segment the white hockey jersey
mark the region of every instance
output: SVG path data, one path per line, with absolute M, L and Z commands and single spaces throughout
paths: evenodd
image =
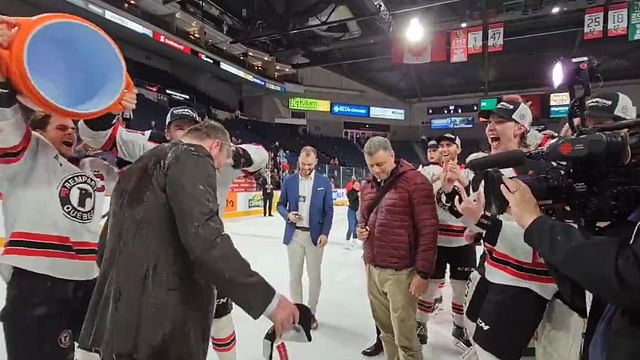
M 442 174 L 442 167 L 438 165 L 430 165 L 422 168 L 420 171 L 432 184 L 436 200 L 439 223 L 438 234 L 438 246 L 449 247 L 458 247 L 470 244 L 464 238 L 466 227 L 461 220 L 452 215 L 449 211 L 449 205 L 446 201 L 446 196 L 441 187 L 440 175 Z M 471 171 L 461 166 L 462 174 L 469 183 L 474 175 Z
M 144 132 L 136 131 L 127 129 L 118 123 L 108 130 L 102 131 L 94 131 L 89 128 L 81 121 L 78 126 L 80 135 L 84 142 L 93 148 L 105 151 L 112 151 L 115 155 L 120 157 L 127 161 L 134 162 L 146 152 L 158 145 L 148 140 L 151 131 Z M 266 150 L 260 145 L 244 144 L 238 145 L 247 151 L 251 157 L 253 161 L 252 165 L 244 169 L 235 169 L 231 166 L 225 166 L 219 172 L 217 178 L 217 195 L 219 206 L 224 208 L 226 202 L 228 190 L 232 182 L 244 172 L 253 173 L 263 169 L 268 163 L 269 156 Z
M 17 104 L 9 108 L 0 108 L 0 192 L 4 193 L 3 208 L 7 241 L 0 257 L 0 270 L 7 281 L 14 266 L 34 272 L 70 280 L 87 280 L 98 276 L 96 260 L 99 224 L 106 189 L 101 168 L 91 168 L 99 159 L 84 161 L 81 166 L 90 171 L 83 171 L 62 157 L 58 152 L 45 138 L 28 129 Z
M 485 261 L 485 277 L 492 283 L 528 288 L 547 299 L 551 299 L 558 290 L 557 285 L 549 273 L 547 267 L 542 259 L 536 251 L 524 242 L 524 231 L 509 214 L 503 214 L 489 226 L 485 230 L 483 242 L 486 256 Z M 508 178 L 516 175 L 513 169 L 501 169 L 502 173 Z

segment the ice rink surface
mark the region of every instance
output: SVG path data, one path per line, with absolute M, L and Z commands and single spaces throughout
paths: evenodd
M 366 283 L 361 249 L 345 250 L 345 237 L 347 229 L 346 207 L 336 207 L 330 241 L 325 251 L 322 268 L 323 274 L 323 283 L 317 316 L 319 323 L 319 329 L 313 332 L 313 342 L 308 344 L 287 343 L 290 360 L 343 360 L 366 359 L 359 351 L 373 343 L 375 331 L 366 293 Z M 288 283 L 288 270 L 286 249 L 282 242 L 284 220 L 275 213 L 273 217 L 261 217 L 226 220 L 226 231 L 230 233 L 235 244 L 256 270 L 266 278 L 280 293 L 289 296 Z M 459 359 L 461 351 L 454 347 L 451 335 L 450 289 L 448 285 L 444 292 L 444 304 L 436 316 L 429 322 L 429 344 L 423 347 L 424 360 L 448 360 Z M 270 326 L 270 322 L 264 318 L 255 321 L 245 314 L 239 307 L 235 307 L 233 314 L 236 326 L 238 345 L 237 351 L 239 360 L 262 360 L 263 336 Z M 7 359 L 4 347 L 4 336 L 0 336 L 0 360 Z M 0 303 L 5 304 L 5 282 L 0 282 Z M 217 359 L 216 355 L 210 350 L 207 360 Z M 305 298 L 307 289 L 306 278 L 304 278 Z M 382 355 L 372 359 L 383 359 Z

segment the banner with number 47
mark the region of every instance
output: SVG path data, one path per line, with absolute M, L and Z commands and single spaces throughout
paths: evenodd
M 503 50 L 504 38 L 504 23 L 495 23 L 489 25 L 488 36 L 488 52 L 497 52 Z

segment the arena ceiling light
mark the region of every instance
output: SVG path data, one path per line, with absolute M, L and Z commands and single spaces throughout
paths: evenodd
M 556 14 L 560 13 L 561 9 L 559 6 L 554 6 L 551 11 L 552 14 Z
M 406 39 L 410 42 L 417 42 L 423 39 L 425 30 L 418 18 L 412 18 L 410 21 L 405 33 Z
M 553 68 L 552 73 L 552 79 L 554 88 L 556 89 L 563 83 L 564 79 L 564 70 L 563 61 L 562 59 L 557 61 Z

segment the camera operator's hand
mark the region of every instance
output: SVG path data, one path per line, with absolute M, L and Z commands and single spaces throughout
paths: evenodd
M 535 198 L 532 193 L 529 187 L 519 179 L 514 179 L 504 178 L 504 183 L 501 187 L 501 191 L 510 204 L 510 213 L 514 218 L 518 225 L 525 229 L 537 218 L 542 215 L 542 213 Z
M 457 209 L 470 224 L 477 224 L 484 212 L 485 201 L 484 196 L 482 191 L 478 192 L 476 197 L 472 198 L 468 196 L 463 186 L 459 188 L 460 197 L 455 197 L 455 204 Z

